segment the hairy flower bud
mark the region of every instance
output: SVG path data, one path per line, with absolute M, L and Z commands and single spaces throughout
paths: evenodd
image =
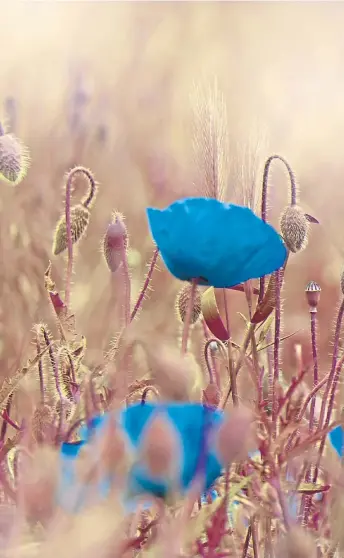
M 295 253 L 303 249 L 307 244 L 307 236 L 309 227 L 309 223 L 302 209 L 298 206 L 294 205 L 290 205 L 285 208 L 280 219 L 280 224 L 281 230 L 286 246 L 291 252 Z
M 90 211 L 86 207 L 81 204 L 79 204 L 71 208 L 70 217 L 71 215 L 71 229 L 72 243 L 76 244 L 86 232 L 90 216 Z M 62 216 L 59 221 L 56 227 L 53 244 L 53 254 L 58 255 L 67 249 L 67 229 L 65 216 Z
M 184 323 L 189 303 L 191 297 L 192 289 L 193 288 L 191 284 L 187 284 L 180 289 L 177 295 L 175 305 L 178 317 L 182 323 L 183 321 Z M 197 286 L 194 292 L 194 297 L 192 310 L 191 317 L 191 324 L 195 324 L 199 318 L 201 314 L 201 295 L 200 291 Z
M 20 183 L 25 176 L 28 169 L 30 160 L 28 150 L 13 134 L 4 134 L 0 136 L 0 179 L 14 186 Z
M 123 253 L 123 249 L 126 250 L 128 246 L 128 237 L 127 230 L 122 215 L 119 213 L 114 213 L 113 216 L 112 221 L 109 225 L 103 239 L 103 254 L 108 267 L 112 273 L 116 272 L 122 263 Z

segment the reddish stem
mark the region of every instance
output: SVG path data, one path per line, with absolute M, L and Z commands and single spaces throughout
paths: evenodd
M 159 250 L 157 247 L 154 252 L 150 263 L 148 272 L 144 283 L 141 291 L 134 308 L 131 314 L 130 321 L 133 321 L 137 313 L 141 307 L 142 303 L 144 299 L 152 277 L 155 267 L 159 254 Z

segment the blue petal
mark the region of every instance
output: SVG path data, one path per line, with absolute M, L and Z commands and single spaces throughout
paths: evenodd
M 343 457 L 344 449 L 344 432 L 342 427 L 338 426 L 331 431 L 328 436 L 329 436 L 330 443 L 337 453 L 339 457 Z
M 183 460 L 180 481 L 180 487 L 182 491 L 186 490 L 194 479 L 197 471 L 202 450 L 202 443 L 205 433 L 205 421 L 209 419 L 209 428 L 218 428 L 222 421 L 223 416 L 220 412 L 208 409 L 201 404 L 187 404 L 173 403 L 161 406 L 147 403 L 143 405 L 139 403 L 129 407 L 122 412 L 121 422 L 134 447 L 139 447 L 142 433 L 149 420 L 158 412 L 164 412 L 180 436 Z M 163 481 L 152 478 L 143 467 L 139 464 L 131 470 L 130 486 L 132 491 L 142 491 L 150 492 L 159 497 L 164 497 L 168 491 L 169 487 L 167 480 Z M 221 474 L 222 467 L 213 448 L 207 448 L 204 458 L 204 468 L 202 472 L 205 476 L 205 489 L 207 490 Z
M 185 198 L 174 203 L 164 210 L 148 208 L 147 213 L 151 234 L 169 271 L 180 280 L 199 279 L 200 284 L 205 284 L 220 288 L 230 287 L 250 279 L 257 278 L 271 273 L 283 265 L 288 254 L 281 237 L 272 226 L 264 222 L 248 208 L 224 203 L 212 198 Z
M 204 438 L 210 429 L 217 429 L 223 421 L 223 414 L 200 404 L 176 403 L 161 405 L 147 403 L 143 405 L 139 403 L 122 410 L 119 416 L 119 423 L 127 434 L 134 450 L 139 447 L 144 429 L 157 412 L 164 412 L 170 420 L 180 437 L 182 453 L 181 472 L 179 482 L 182 492 L 188 488 L 198 472 L 198 468 L 202 451 L 204 451 L 204 461 L 201 473 L 205 476 L 204 490 L 208 490 L 214 482 L 222 473 L 222 466 L 213 447 L 204 447 Z M 75 471 L 75 463 L 81 447 L 91 438 L 91 431 L 101 435 L 101 431 L 110 415 L 106 414 L 93 422 L 89 430 L 85 429 L 85 441 L 78 444 L 63 444 L 61 448 L 61 482 L 59 487 L 58 502 L 64 507 L 75 508 L 76 504 L 70 493 L 74 487 L 80 493 Z M 123 491 L 133 494 L 150 493 L 158 497 L 165 497 L 171 487 L 167 479 L 160 480 L 151 476 L 139 462 L 132 467 L 127 480 L 127 487 L 123 487 Z M 106 497 L 110 488 L 109 480 L 103 478 L 97 488 L 100 498 Z M 84 496 L 87 497 L 89 487 L 85 486 Z M 208 441 L 212 438 L 207 436 Z

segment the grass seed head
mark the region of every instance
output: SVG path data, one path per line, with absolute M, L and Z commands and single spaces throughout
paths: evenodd
M 290 205 L 285 208 L 280 219 L 280 224 L 281 230 L 286 246 L 291 252 L 295 253 L 305 248 L 307 244 L 307 236 L 309 228 L 309 223 L 302 209 L 296 205 Z
M 20 183 L 25 176 L 28 169 L 30 160 L 28 150 L 21 142 L 21 141 L 12 134 L 0 135 L 0 179 L 14 186 Z
M 72 240 L 73 244 L 76 244 L 86 232 L 89 223 L 90 213 L 88 209 L 80 204 L 71 208 L 71 226 Z M 62 216 L 59 221 L 56 227 L 53 244 L 53 254 L 58 255 L 67 249 L 67 229 L 65 216 Z
M 182 323 L 184 322 L 186 315 L 192 291 L 192 284 L 187 284 L 180 289 L 177 295 L 175 307 L 176 307 L 177 315 Z M 199 318 L 201 314 L 201 295 L 200 288 L 196 287 L 193 303 L 192 311 L 191 316 L 191 324 L 195 324 Z

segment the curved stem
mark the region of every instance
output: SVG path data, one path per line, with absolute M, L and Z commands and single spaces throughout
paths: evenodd
M 91 172 L 87 169 L 83 167 L 77 166 L 68 173 L 66 181 L 65 194 L 65 209 L 66 231 L 67 240 L 68 258 L 66 274 L 65 299 L 65 303 L 68 310 L 69 307 L 73 266 L 73 242 L 71 226 L 71 189 L 74 177 L 78 174 L 83 174 L 87 178 L 89 185 L 89 190 L 86 198 L 82 200 L 82 205 L 87 208 L 89 207 L 96 193 L 96 183 Z
M 281 156 L 275 154 L 269 157 L 266 162 L 264 167 L 263 178 L 262 192 L 261 207 L 261 218 L 265 223 L 267 219 L 267 197 L 268 183 L 270 168 L 272 161 L 276 159 L 282 162 L 285 166 L 287 170 L 289 176 L 290 182 L 290 205 L 296 205 L 297 201 L 297 189 L 295 176 L 288 162 Z M 260 278 L 260 286 L 259 291 L 258 304 L 263 299 L 265 287 L 265 276 Z
M 209 376 L 210 383 L 214 383 L 214 378 L 216 384 L 218 388 L 220 388 L 218 374 L 218 370 L 214 367 L 215 374 L 213 372 L 213 367 L 210 361 L 209 354 L 209 349 L 211 344 L 216 343 L 218 347 L 222 352 L 225 357 L 227 356 L 226 348 L 222 342 L 216 338 L 209 338 L 206 342 L 204 348 L 204 356 Z M 211 357 L 212 361 L 214 362 L 214 358 L 212 354 Z M 215 375 L 215 379 L 214 376 Z
M 139 296 L 130 317 L 130 322 L 133 321 L 137 313 L 141 307 L 142 303 L 144 299 L 152 277 L 155 267 L 159 254 L 159 250 L 160 249 L 156 248 L 153 254 L 149 267 L 144 283 Z

